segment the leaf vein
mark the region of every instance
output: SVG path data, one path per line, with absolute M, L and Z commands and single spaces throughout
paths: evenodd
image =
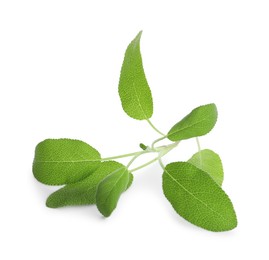
M 191 192 L 186 188 L 179 182 L 165 169 L 164 169 L 166 173 L 170 176 L 171 179 L 175 182 L 186 192 L 196 199 L 196 200 L 209 209 L 214 213 L 221 217 L 222 219 L 226 220 L 226 218 L 222 215 L 210 207 L 204 202 L 197 197 Z

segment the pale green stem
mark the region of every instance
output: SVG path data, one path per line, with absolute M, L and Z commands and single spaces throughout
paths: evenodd
M 160 152 L 158 157 L 157 157 L 142 165 L 136 168 L 129 170 L 132 172 L 139 170 L 151 164 L 156 161 L 157 161 L 165 155 L 171 150 L 177 146 L 178 144 L 178 142 L 174 143 L 166 147 L 165 150 Z
M 201 149 L 200 143 L 198 137 L 196 137 L 196 141 L 198 148 L 199 158 L 201 164 L 202 162 Z
M 154 148 L 154 150 L 149 151 L 145 150 L 137 152 L 126 154 L 111 157 L 103 158 L 100 160 L 103 161 L 115 159 L 116 159 L 133 156 L 133 157 L 127 165 L 127 168 L 129 168 L 132 163 L 140 156 L 143 154 L 153 152 L 159 152 L 159 156 L 146 163 L 138 167 L 131 170 L 132 172 L 143 168 L 158 160 L 165 155 L 171 150 L 177 146 L 179 142 L 174 142 L 174 143 L 164 146 L 159 146 L 161 147 Z M 163 139 L 166 137 L 163 137 L 159 139 Z M 160 141 L 158 138 L 156 141 Z
M 142 152 L 139 154 L 138 154 L 131 159 L 129 163 L 128 163 L 126 167 L 129 168 L 130 166 L 140 155 L 144 154 L 144 151 Z
M 198 137 L 196 137 L 196 141 L 198 149 L 199 154 L 201 150 L 201 148 L 200 143 Z
M 101 161 L 105 161 L 110 160 L 123 158 L 128 157 L 135 156 L 139 154 L 139 155 L 145 153 L 149 153 L 153 151 L 149 151 L 145 150 L 143 151 L 141 151 L 130 153 L 125 154 L 121 155 L 113 156 L 111 157 L 101 158 Z M 157 147 L 154 149 L 162 148 L 166 146 L 159 146 L 161 147 Z M 175 143 L 173 143 L 167 146 L 168 147 L 169 147 Z M 157 140 L 159 141 L 161 141 L 157 139 L 155 142 L 154 142 L 155 144 Z M 162 139 L 165 139 L 165 137 L 162 137 Z M 85 161 L 89 161 L 87 160 L 82 160 Z
M 103 161 L 115 159 L 123 158 L 128 157 L 135 156 L 142 153 L 147 153 L 148 151 L 140 151 L 132 153 L 131 153 L 115 156 L 103 158 L 100 160 Z
M 159 158 L 159 163 L 163 170 L 165 170 L 165 167 L 162 161 L 162 158 Z
M 132 172 L 139 170 L 153 163 L 153 162 L 158 161 L 159 157 L 159 156 L 146 163 L 136 168 L 129 170 Z
M 167 136 L 163 136 L 163 137 L 157 139 L 152 143 L 151 148 L 154 149 L 155 144 L 159 142 L 160 141 L 164 140 L 166 137 Z
M 152 122 L 148 119 L 147 120 L 147 121 L 152 128 L 161 135 L 163 136 L 167 136 L 164 134 L 154 126 Z

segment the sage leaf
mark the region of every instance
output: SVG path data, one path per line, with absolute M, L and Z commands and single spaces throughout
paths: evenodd
M 83 180 L 79 182 L 73 184 L 69 184 L 55 192 L 50 195 L 46 201 L 46 205 L 51 208 L 57 208 L 66 206 L 79 205 L 88 205 L 96 203 L 96 193 L 98 184 L 106 177 L 110 174 L 112 174 L 125 168 L 125 166 L 117 162 L 113 161 L 107 161 L 101 163 L 100 167 L 92 174 Z M 133 179 L 133 175 L 129 172 L 129 181 L 127 189 L 129 188 L 132 183 Z
M 207 230 L 214 231 L 227 231 L 237 227 L 237 218 L 232 204 L 229 198 L 219 185 L 205 172 L 191 164 L 186 162 L 176 162 L 168 164 L 165 168 L 163 176 L 163 190 L 166 197 L 177 213 L 188 221 Z
M 192 164 L 198 168 L 209 174 L 218 185 L 220 186 L 222 185 L 224 176 L 222 163 L 220 158 L 218 154 L 209 149 L 205 149 L 198 152 L 196 153 L 187 161 Z
M 140 143 L 139 145 L 142 150 L 145 150 L 149 147 L 145 145 L 146 144 Z
M 119 83 L 119 88 L 118 88 L 122 106 L 124 111 L 131 117 L 139 120 L 148 119 L 152 116 L 153 112 L 153 104 L 151 92 L 144 72 L 140 50 L 140 41 L 142 30 L 128 46 L 125 55 L 121 70 L 120 78 Z
M 98 151 L 91 146 L 84 142 L 78 140 L 66 139 L 47 139 L 37 145 L 35 151 L 35 155 L 33 165 L 33 173 L 36 179 L 41 182 L 45 184 L 52 185 L 60 185 L 77 182 L 85 178 L 95 171 L 100 165 L 100 155 Z
M 204 135 L 208 133 L 212 130 L 216 123 L 217 119 L 217 109 L 215 104 L 207 104 L 194 109 L 186 116 L 180 121 L 171 128 L 167 135 L 168 139 L 172 141 L 178 141 Z
M 106 217 L 110 216 L 113 211 L 116 207 L 121 193 L 125 191 L 128 185 L 129 179 L 129 172 L 127 168 L 125 167 L 118 171 L 111 174 L 99 183 L 96 194 L 96 204 L 98 209 L 102 215 Z

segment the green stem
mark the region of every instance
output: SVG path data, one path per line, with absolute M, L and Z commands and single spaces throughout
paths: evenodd
M 196 141 L 198 149 L 200 163 L 202 163 L 201 147 L 200 144 L 198 137 L 196 137 Z
M 151 148 L 154 149 L 155 144 L 159 142 L 160 141 L 164 140 L 166 137 L 167 136 L 163 136 L 163 137 L 157 139 L 152 143 Z
M 139 154 L 140 156 L 140 154 L 154 152 L 152 151 L 142 150 L 144 151 L 140 151 L 131 153 L 129 153 L 121 155 L 113 156 L 111 157 L 101 158 L 101 161 L 105 161 L 110 160 L 123 158 L 128 157 L 135 156 Z M 157 150 L 157 149 L 165 147 L 165 146 L 159 146 L 161 147 L 156 147 L 155 150 Z M 171 144 L 166 146 L 167 147 L 169 147 L 175 143 L 173 143 Z M 158 138 L 155 142 L 153 143 L 157 143 Z M 162 137 L 162 139 L 165 139 L 165 137 Z M 85 161 L 87 161 L 86 159 Z
M 198 137 L 196 137 L 196 141 L 198 148 L 198 152 L 200 153 L 201 152 L 201 148 L 200 143 Z
M 159 158 L 159 163 L 163 170 L 165 170 L 165 167 L 163 163 L 161 158 Z
M 161 146 L 157 147 L 150 151 L 145 150 L 137 152 L 120 155 L 111 157 L 103 158 L 100 160 L 103 161 L 115 159 L 116 159 L 133 156 L 133 157 L 127 165 L 127 168 L 129 168 L 134 161 L 140 156 L 143 154 L 153 152 L 157 152 L 159 153 L 158 157 L 157 157 L 146 163 L 138 167 L 131 170 L 130 169 L 131 172 L 136 171 L 145 167 L 153 163 L 154 162 L 159 160 L 170 151 L 175 148 L 178 144 L 180 142 L 175 142 L 173 143 L 165 146 Z M 153 143 L 153 145 L 159 141 L 167 137 L 163 137 L 158 139 Z
M 141 155 L 145 153 L 143 150 L 141 153 L 140 151 L 140 154 L 135 155 L 130 161 L 127 165 L 126 167 L 129 168 L 132 163 Z
M 161 135 L 163 136 L 167 136 L 164 134 L 154 126 L 152 122 L 148 119 L 147 120 L 147 121 L 152 128 Z
M 176 142 L 170 145 L 165 148 L 163 149 L 165 150 L 160 151 L 158 157 L 155 158 L 144 164 L 140 166 L 130 170 L 132 172 L 139 170 L 153 163 L 154 162 L 159 160 L 164 156 L 178 145 L 178 142 Z
M 115 159 L 123 158 L 127 157 L 136 156 L 138 154 L 145 153 L 148 151 L 138 151 L 140 152 L 135 152 L 121 155 L 109 157 L 103 158 L 100 160 L 103 161 Z
M 146 163 L 140 166 L 130 170 L 132 172 L 139 170 L 151 164 L 159 159 L 159 156 Z

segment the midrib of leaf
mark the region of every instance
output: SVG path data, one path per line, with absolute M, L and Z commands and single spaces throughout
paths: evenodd
M 221 217 L 222 219 L 227 220 L 225 217 L 210 207 L 205 203 L 197 197 L 191 192 L 187 189 L 174 178 L 166 169 L 163 170 L 169 175 L 171 179 L 177 183 L 180 187 L 193 197 L 199 202 L 203 205 L 209 209 L 214 213 Z
M 201 166 L 202 167 L 203 167 L 203 163 L 201 151 L 199 149 L 199 159 Z
M 136 87 L 134 83 L 134 82 L 133 80 L 133 85 L 135 92 L 135 96 L 138 102 L 140 108 L 145 118 L 147 118 L 147 117 L 144 110 L 143 109 L 141 105 L 139 97 L 137 91 Z
M 135 96 L 138 102 L 140 108 L 145 118 L 147 118 L 147 117 L 144 110 L 141 105 L 140 99 L 138 95 L 136 87 L 134 81 L 135 76 L 133 72 L 133 69 L 132 71 L 132 84 L 135 92 Z M 134 54 L 135 49 L 138 44 L 138 42 L 136 41 L 133 47 L 132 52 L 133 54 L 132 57 Z M 134 63 L 133 60 L 133 56 L 132 59 L 132 63 Z M 143 64 L 142 67 L 143 69 Z
M 99 204 L 101 205 L 105 204 L 107 201 L 110 195 L 114 188 L 123 176 L 123 173 L 124 175 L 126 170 L 127 172 L 127 168 L 119 177 L 115 184 L 114 184 L 110 190 L 106 199 L 103 203 Z M 117 171 L 112 173 L 108 175 L 108 176 L 113 174 L 119 171 L 119 170 Z M 120 168 L 120 170 L 123 169 L 123 168 L 124 167 Z
M 123 169 L 124 169 L 124 167 L 120 167 L 122 168 L 119 168 L 113 171 L 105 177 L 104 178 L 108 177 L 109 175 L 114 174 L 118 172 Z M 95 186 L 91 186 L 93 187 L 89 187 L 88 190 L 87 188 L 85 192 L 88 192 L 90 190 L 95 189 Z
M 192 124 L 180 129 L 181 130 L 176 130 L 176 131 L 169 134 L 169 135 L 173 135 L 184 130 L 194 126 L 204 121 L 207 121 L 207 119 L 203 119 L 203 120 L 197 122 L 193 124 Z

